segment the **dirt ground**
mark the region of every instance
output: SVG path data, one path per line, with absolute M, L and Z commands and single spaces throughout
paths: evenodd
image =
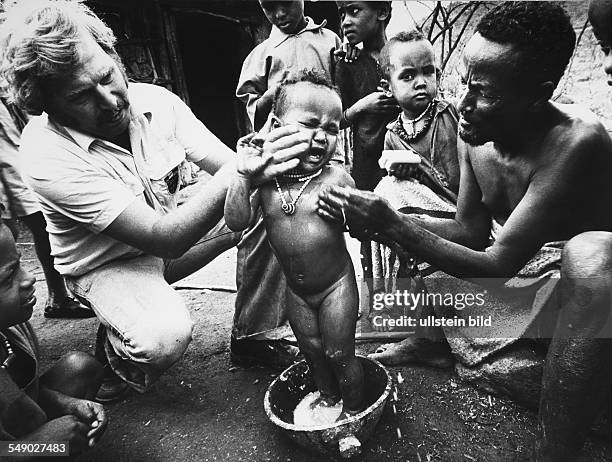
M 122 401 L 107 406 L 110 423 L 104 438 L 94 449 L 79 457 L 77 461 L 169 461 L 258 461 L 309 462 L 323 459 L 299 448 L 268 421 L 262 406 L 265 389 L 276 375 L 273 371 L 261 368 L 234 368 L 229 359 L 229 342 L 235 294 L 216 290 L 180 290 L 187 301 L 196 324 L 194 340 L 183 359 L 144 395 L 133 393 Z M 535 414 L 504 400 L 492 397 L 461 384 L 452 372 L 419 367 L 405 368 L 391 368 L 398 388 L 398 401 L 389 403 L 373 436 L 366 444 L 361 461 L 439 461 L 494 462 L 527 460 L 536 430 Z M 41 340 L 43 369 L 69 350 L 93 351 L 97 322 L 93 320 L 49 320 L 41 316 L 46 289 L 43 275 L 33 253 L 30 236 L 24 230 L 18 243 L 26 267 L 36 274 L 38 303 L 32 320 Z M 230 251 L 218 258 L 202 271 L 181 282 L 179 286 L 206 287 L 234 286 L 235 252 Z M 592 438 L 586 449 L 583 461 L 612 460 L 612 443 Z M 376 344 L 363 344 L 358 348 L 364 352 L 372 351 Z M 398 372 L 404 378 L 403 383 L 397 383 Z M 397 414 L 393 413 L 391 404 L 395 404 Z

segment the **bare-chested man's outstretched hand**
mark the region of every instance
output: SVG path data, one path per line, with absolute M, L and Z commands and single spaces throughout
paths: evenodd
M 396 212 L 388 201 L 372 192 L 348 187 L 331 186 L 321 190 L 319 195 L 318 212 L 321 217 L 345 223 L 353 237 L 360 239 L 371 239 L 386 244 L 392 244 L 386 236 L 385 232 L 396 216 Z

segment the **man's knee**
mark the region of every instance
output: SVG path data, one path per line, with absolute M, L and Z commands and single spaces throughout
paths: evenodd
M 175 319 L 170 322 L 163 322 L 157 325 L 156 334 L 151 346 L 150 356 L 152 365 L 161 370 L 165 370 L 181 359 L 192 339 L 193 327 L 193 322 L 188 316 L 180 319 Z
M 600 231 L 593 231 L 583 233 L 571 239 L 564 247 L 562 263 L 562 272 L 565 276 L 575 278 L 584 278 L 608 276 L 612 269 L 612 233 Z

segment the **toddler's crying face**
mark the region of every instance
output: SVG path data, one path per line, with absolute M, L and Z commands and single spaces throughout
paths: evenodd
M 342 108 L 339 95 L 332 89 L 307 82 L 299 82 L 290 88 L 284 111 L 279 115 L 274 116 L 276 125 L 295 125 L 303 132 L 308 134 L 310 141 L 308 148 L 299 155 L 300 161 L 298 168 L 302 173 L 314 173 L 328 163 L 336 149 L 340 126 L 340 121 L 342 114 Z

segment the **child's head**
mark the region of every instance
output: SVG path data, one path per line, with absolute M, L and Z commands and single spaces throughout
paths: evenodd
M 307 24 L 304 16 L 304 4 L 303 0 L 278 1 L 274 0 L 258 0 L 265 15 L 269 22 L 286 34 L 293 34 L 299 32 Z
M 589 6 L 589 20 L 593 28 L 593 31 L 605 55 L 604 62 L 604 70 L 610 79 L 608 84 L 612 85 L 612 55 L 611 51 L 612 43 L 612 0 L 591 0 Z
M 302 72 L 294 78 L 289 78 L 282 82 L 276 91 L 272 109 L 272 124 L 273 128 L 284 125 L 296 125 L 302 130 L 312 133 L 311 149 L 302 158 L 298 167 L 301 172 L 308 173 L 317 171 L 327 163 L 335 152 L 342 114 L 342 103 L 337 90 L 326 78 L 319 73 L 311 70 Z
M 379 34 L 384 37 L 385 29 L 389 22 L 391 17 L 391 1 L 337 1 L 343 34 L 351 44 L 355 44 L 373 39 Z
M 36 302 L 34 294 L 34 286 L 35 278 L 30 274 L 22 269 L 20 262 L 20 256 L 17 251 L 13 236 L 8 227 L 0 221 L 0 328 L 4 328 L 27 321 L 31 317 L 33 308 Z
M 406 116 L 410 118 L 416 118 L 425 110 L 437 94 L 438 78 L 433 47 L 420 31 L 412 31 L 410 32 L 403 32 L 392 38 L 387 42 L 381 52 L 380 59 L 380 65 L 385 79 L 391 92 Z

